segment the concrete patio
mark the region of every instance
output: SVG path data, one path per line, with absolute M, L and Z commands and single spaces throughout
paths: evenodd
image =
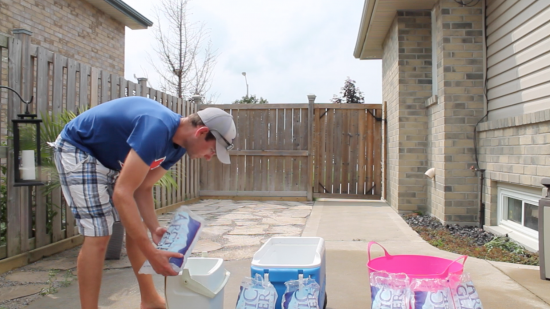
M 328 309 L 370 308 L 370 292 L 367 267 L 367 243 L 372 240 L 384 246 L 390 254 L 419 254 L 454 259 L 460 255 L 439 250 L 422 240 L 401 218 L 394 210 L 381 201 L 352 200 L 327 200 L 319 199 L 314 205 L 294 202 L 241 202 L 208 200 L 189 206 L 208 220 L 209 226 L 201 236 L 202 241 L 196 248 L 197 255 L 206 250 L 209 257 L 223 257 L 225 268 L 231 272 L 231 276 L 225 288 L 224 308 L 235 308 L 241 279 L 250 275 L 251 258 L 261 244 L 273 236 L 317 236 L 326 239 L 326 253 Z M 469 257 L 465 264 L 465 271 L 470 274 L 477 289 L 485 309 L 550 308 L 550 281 L 539 280 L 539 267 L 488 261 Z M 139 296 L 137 285 L 127 261 L 124 257 L 118 261 L 107 261 L 105 269 L 101 294 L 100 308 L 105 309 L 139 308 Z M 54 268 L 75 270 L 76 248 L 11 272 L 4 280 L 20 281 L 22 285 L 47 286 L 48 270 Z M 24 308 L 34 309 L 43 308 L 79 308 L 78 289 L 75 281 L 67 287 L 60 287 L 57 293 L 44 296 L 35 296 L 35 300 Z M 4 301 L 9 293 L 13 293 L 16 285 L 0 289 L 0 301 Z M 163 277 L 155 276 L 159 291 L 163 291 Z M 384 251 L 373 245 L 373 257 L 381 256 Z M 167 221 L 172 216 L 168 214 L 158 218 Z M 57 280 L 64 280 L 61 271 Z

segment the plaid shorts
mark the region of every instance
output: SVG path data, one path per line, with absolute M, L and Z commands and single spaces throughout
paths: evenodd
M 112 227 L 114 222 L 119 220 L 118 214 L 112 202 L 112 197 L 114 186 L 119 173 L 104 166 L 95 158 L 91 155 L 79 149 L 60 137 L 58 137 L 54 145 L 54 158 L 58 173 L 63 194 L 75 218 L 81 234 L 85 236 L 107 236 L 112 234 Z

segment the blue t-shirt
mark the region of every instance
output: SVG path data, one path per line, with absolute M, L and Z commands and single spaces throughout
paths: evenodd
M 181 116 L 156 101 L 142 97 L 133 96 L 113 100 L 99 105 L 86 111 L 68 123 L 61 133 L 61 137 L 83 151 L 89 153 L 110 169 L 119 171 L 131 149 L 135 150 L 142 160 L 153 169 L 159 166 L 167 170 L 185 154 L 185 149 L 173 143 L 172 139 L 179 125 Z

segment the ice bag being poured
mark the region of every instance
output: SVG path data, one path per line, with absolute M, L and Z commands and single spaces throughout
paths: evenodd
M 185 257 L 181 258 L 170 258 L 169 260 L 170 264 L 175 271 L 179 273 L 185 264 L 194 247 L 203 226 L 204 220 L 203 218 L 194 214 L 186 206 L 181 206 L 174 216 L 167 230 L 167 231 L 157 245 L 157 249 L 181 253 Z M 148 261 L 146 261 L 141 268 L 139 272 L 141 274 L 154 274 L 156 273 Z

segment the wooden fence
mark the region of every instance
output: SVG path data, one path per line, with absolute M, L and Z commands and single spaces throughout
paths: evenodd
M 10 87 L 19 92 L 26 101 L 34 95 L 31 112 L 42 115 L 59 113 L 64 110 L 77 111 L 79 107 L 90 108 L 106 101 L 120 97 L 138 95 L 149 97 L 184 116 L 197 111 L 197 105 L 147 87 L 145 80 L 137 84 L 120 77 L 51 52 L 42 47 L 31 44 L 29 35 L 23 31 L 14 37 L 0 36 L 0 55 L 2 60 L 0 68 L 0 84 Z M 43 187 L 13 187 L 13 152 L 9 138 L 11 122 L 21 111 L 22 104 L 16 95 L 5 89 L 0 89 L 0 103 L 2 114 L 0 125 L 0 142 L 8 145 L 7 159 L 1 159 L 1 165 L 7 167 L 7 174 L 3 175 L 0 187 L 5 190 L 1 191 L 0 208 L 0 259 L 12 259 L 10 266 L 20 266 L 38 259 L 45 255 L 60 251 L 75 245 L 79 238 L 71 212 L 65 204 L 59 189 L 47 196 L 43 195 Z M 189 160 L 187 155 L 171 169 L 177 183 L 177 188 L 169 191 L 158 186 L 153 189 L 157 208 L 161 208 L 181 203 L 198 197 L 198 162 Z M 4 270 L 0 264 L 0 273 Z M 52 248 L 51 244 L 59 244 Z
M 177 189 L 169 191 L 158 186 L 154 188 L 155 207 L 161 211 L 200 197 L 294 199 L 309 199 L 316 197 L 341 197 L 380 198 L 382 164 L 381 159 L 380 120 L 381 104 L 315 104 L 311 98 L 309 104 L 227 105 L 214 105 L 233 114 L 237 127 L 236 148 L 230 152 L 232 165 L 221 165 L 216 158 L 199 166 L 198 160 L 190 161 L 187 155 L 171 169 L 176 178 Z M 147 87 L 145 79 L 136 84 L 121 77 L 67 58 L 30 43 L 30 35 L 23 31 L 12 37 L 0 35 L 0 84 L 9 86 L 19 92 L 25 100 L 34 96 L 30 111 L 39 115 L 52 115 L 67 110 L 76 112 L 82 107 L 90 108 L 108 100 L 133 95 L 149 97 L 184 116 L 208 106 L 194 104 Z M 13 187 L 14 169 L 9 127 L 23 107 L 17 96 L 7 89 L 0 89 L 0 142 L 8 147 L 0 147 L 0 166 L 7 168 L 0 178 L 0 273 L 18 267 L 79 244 L 82 240 L 77 231 L 71 213 L 58 190 L 49 195 L 43 194 L 43 187 Z M 2 156 L 2 149 L 8 153 Z
M 217 160 L 202 162 L 200 180 L 199 196 L 214 198 L 251 198 L 310 199 L 314 197 L 367 198 L 380 199 L 382 181 L 381 134 L 381 104 L 316 104 L 310 99 L 310 104 L 271 104 L 259 105 L 241 104 L 211 105 L 225 110 L 233 115 L 237 129 L 237 136 L 234 142 L 235 148 L 230 153 L 232 163 L 228 165 L 222 164 Z M 208 104 L 199 106 L 206 109 Z

